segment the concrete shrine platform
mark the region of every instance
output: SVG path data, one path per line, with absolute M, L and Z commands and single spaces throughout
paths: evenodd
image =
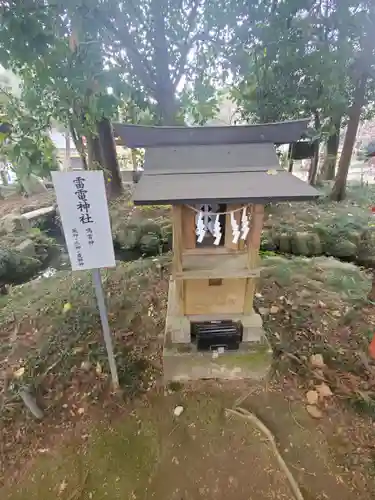
M 171 279 L 169 289 L 168 304 L 163 352 L 163 370 L 165 383 L 172 381 L 184 381 L 204 379 L 225 379 L 229 380 L 244 379 L 260 380 L 268 375 L 272 361 L 272 350 L 263 331 L 261 318 L 258 314 L 240 315 L 202 316 L 182 316 L 178 309 L 175 283 Z M 241 322 L 243 327 L 243 339 L 238 350 L 224 351 L 217 350 L 207 351 L 198 351 L 196 345 L 191 342 L 191 322 L 216 320 L 225 319 Z
M 199 351 L 191 344 L 168 345 L 164 344 L 163 355 L 163 370 L 164 382 L 175 381 L 182 382 L 192 380 L 211 379 L 237 380 L 244 379 L 261 380 L 269 374 L 272 360 L 272 351 L 267 341 L 260 343 L 242 343 L 237 351 L 225 351 L 221 353 L 214 351 L 207 352 Z

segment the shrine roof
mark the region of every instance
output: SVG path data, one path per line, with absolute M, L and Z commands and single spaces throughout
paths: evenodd
M 122 144 L 130 148 L 150 148 L 167 146 L 198 145 L 205 145 L 265 143 L 283 144 L 295 142 L 306 136 L 309 119 L 298 120 L 272 123 L 251 125 L 221 126 L 196 126 L 192 127 L 182 126 L 171 127 L 167 126 L 147 126 L 124 124 L 114 124 L 114 133 L 116 137 L 120 137 Z
M 306 200 L 319 197 L 318 191 L 282 168 L 279 163 L 273 143 L 258 143 L 256 144 L 224 144 L 214 145 L 151 147 L 146 150 L 144 172 L 135 190 L 134 204 L 193 204 L 213 201 L 224 203 L 266 203 L 271 201 Z

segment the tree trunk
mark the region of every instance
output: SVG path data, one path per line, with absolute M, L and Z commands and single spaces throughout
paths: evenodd
M 7 170 L 1 170 L 0 173 L 1 178 L 3 187 L 4 186 L 8 186 L 8 174 Z
M 320 140 L 318 139 L 314 141 L 314 154 L 312 158 L 308 175 L 308 183 L 311 185 L 315 185 L 316 181 L 317 169 L 318 171 L 319 158 Z M 321 125 L 320 122 L 320 118 L 318 112 L 314 112 L 314 123 L 315 131 L 319 133 Z
M 69 123 L 69 128 L 71 136 L 72 136 L 75 147 L 80 156 L 82 162 L 82 166 L 84 170 L 87 170 L 88 168 L 84 144 L 81 136 L 79 136 L 71 120 Z
M 70 139 L 70 135 L 69 130 L 66 130 L 64 135 L 65 137 L 65 149 L 64 166 L 64 170 L 69 171 L 71 168 L 71 156 Z
M 87 149 L 87 162 L 89 170 L 97 170 L 102 168 L 102 164 L 103 162 L 102 158 L 100 145 L 99 141 L 99 137 L 90 133 L 86 135 Z
M 332 125 L 334 126 L 335 130 L 329 138 L 328 138 L 326 146 L 326 154 L 323 166 L 319 177 L 321 181 L 327 181 L 334 180 L 335 174 L 338 151 L 340 134 L 341 122 L 341 118 L 335 120 L 337 121 L 332 120 Z
M 165 126 L 172 126 L 177 124 L 177 113 L 178 109 L 176 104 L 174 92 L 169 92 L 164 90 L 159 91 L 157 99 L 159 115 L 161 120 L 161 124 Z
M 122 186 L 122 179 L 117 158 L 116 147 L 113 135 L 112 127 L 110 122 L 107 118 L 103 118 L 98 124 L 98 129 L 100 149 L 101 151 L 102 165 L 107 182 L 109 197 L 115 197 L 121 195 L 123 191 Z
M 132 177 L 133 183 L 138 183 L 139 179 L 140 179 L 141 173 L 137 168 L 137 156 L 136 151 L 135 149 L 131 149 L 131 154 L 133 170 L 132 171 Z
M 150 9 L 154 24 L 154 37 L 153 41 L 154 49 L 154 62 L 156 70 L 156 82 L 155 95 L 158 111 L 162 125 L 168 126 L 171 125 L 176 125 L 177 115 L 177 108 L 175 94 L 175 89 L 172 81 L 169 63 L 170 57 L 168 47 L 169 43 L 166 34 L 166 24 L 165 17 L 168 6 L 166 0 L 151 0 Z
M 311 186 L 316 184 L 316 179 L 319 161 L 319 145 L 320 145 L 319 141 L 315 141 L 314 146 L 314 154 L 311 160 L 310 166 L 308 174 L 308 182 Z
M 363 74 L 357 79 L 356 86 L 354 93 L 354 98 L 353 103 L 349 111 L 349 119 L 337 173 L 334 185 L 331 194 L 331 199 L 335 201 L 341 201 L 345 198 L 347 177 L 359 124 L 361 114 L 365 99 L 365 95 L 367 78 L 367 74 Z
M 288 150 L 288 172 L 291 173 L 292 173 L 294 164 L 293 157 L 292 159 L 293 151 L 293 146 L 294 145 L 290 144 Z

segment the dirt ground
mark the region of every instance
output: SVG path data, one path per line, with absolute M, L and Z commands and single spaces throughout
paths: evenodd
M 347 465 L 344 455 L 337 454 L 337 444 L 334 438 L 342 425 L 358 425 L 360 418 L 349 412 L 338 412 L 333 401 L 323 419 L 315 422 L 306 412 L 298 390 L 281 382 L 277 384 L 257 386 L 228 383 L 211 383 L 198 384 L 164 396 L 162 389 L 151 390 L 147 396 L 125 407 L 115 402 L 109 411 L 96 410 L 84 412 L 68 431 L 55 435 L 46 435 L 34 458 L 23 465 L 21 474 L 15 482 L 10 481 L 0 492 L 5 500 L 94 499 L 132 499 L 195 500 L 199 498 L 222 500 L 294 499 L 287 480 L 280 468 L 266 439 L 252 424 L 234 416 L 227 416 L 224 410 L 240 401 L 242 406 L 255 413 L 268 426 L 279 444 L 279 450 L 298 484 L 305 500 L 342 499 L 371 499 L 375 491 L 371 477 L 363 477 L 363 469 Z M 173 409 L 179 404 L 185 409 L 179 417 L 174 416 Z
M 0 472 L 3 477 L 0 498 L 8 500 L 87 500 L 92 499 L 195 500 L 199 498 L 221 500 L 294 499 L 289 484 L 265 438 L 249 423 L 237 417 L 226 415 L 225 409 L 240 405 L 256 414 L 275 436 L 280 452 L 298 484 L 305 500 L 365 500 L 375 498 L 375 362 L 368 357 L 368 347 L 375 323 L 375 306 L 366 300 L 371 278 L 357 266 L 325 258 L 305 259 L 284 259 L 280 257 L 267 257 L 255 305 L 261 316 L 275 355 L 273 382 L 255 387 L 245 383 L 201 383 L 169 391 L 166 395 L 160 386 L 161 348 L 168 282 L 168 262 L 153 263 L 149 270 L 147 260 L 134 264 L 131 273 L 125 264 L 103 274 L 111 326 L 116 345 L 127 348 L 128 355 L 118 359 L 126 388 L 123 395 L 108 395 L 106 356 L 100 341 L 100 332 L 90 277 L 83 273 L 72 275 L 64 271 L 52 278 L 32 283 L 11 291 L 0 310 L 1 328 L 0 359 L 13 375 L 24 368 L 23 382 L 44 377 L 40 386 L 47 416 L 42 422 L 34 422 L 20 406 L 19 402 L 0 400 L 4 411 L 0 425 Z M 319 418 L 314 418 L 307 412 L 306 393 L 323 381 L 330 386 L 334 394 L 318 404 Z M 321 354 L 324 362 L 321 368 L 312 370 L 308 360 L 317 353 Z M 172 412 L 177 405 L 183 406 L 184 412 L 177 418 Z M 13 350 L 15 337 L 19 342 L 21 351 Z
M 262 294 L 257 293 L 257 305 L 274 346 L 276 375 L 272 384 L 254 389 L 246 383 L 226 384 L 195 384 L 165 396 L 160 384 L 160 335 L 163 331 L 167 280 L 161 280 L 159 267 L 151 261 L 134 265 L 132 273 L 125 264 L 103 275 L 107 290 L 111 324 L 118 345 L 127 345 L 147 361 L 150 371 L 133 399 L 109 396 L 102 388 L 106 386 L 104 358 L 92 356 L 98 342 L 95 305 L 89 293 L 91 282 L 84 273 L 73 278 L 65 274 L 23 287 L 9 298 L 9 302 L 1 311 L 2 325 L 14 333 L 14 314 L 18 320 L 16 334 L 22 336 L 31 316 L 35 331 L 44 332 L 48 355 L 46 360 L 40 354 L 25 367 L 25 374 L 50 372 L 43 384 L 46 419 L 36 423 L 10 401 L 2 429 L 1 471 L 5 477 L 0 498 L 15 500 L 53 499 L 72 500 L 128 498 L 186 500 L 200 498 L 238 500 L 266 498 L 293 499 L 289 485 L 264 437 L 249 424 L 235 417 L 227 418 L 224 409 L 239 404 L 256 413 L 274 434 L 281 453 L 298 483 L 305 500 L 346 499 L 371 499 L 375 492 L 375 428 L 371 420 L 375 385 L 371 360 L 364 358 L 366 366 L 350 358 L 359 353 L 360 341 L 366 348 L 366 330 L 373 322 L 363 303 L 369 283 L 368 277 L 354 267 L 329 265 L 325 259 L 287 261 L 272 257 L 263 275 Z M 319 404 L 320 418 L 315 420 L 306 412 L 306 392 L 324 379 L 331 386 L 334 395 Z M 308 361 L 313 352 L 322 352 L 326 365 L 318 372 L 309 370 Z M 142 373 L 130 370 L 131 358 L 124 358 L 120 365 L 127 374 L 126 384 L 132 385 Z M 357 396 L 366 406 L 367 413 L 356 413 L 353 403 Z M 66 350 L 71 354 L 55 368 L 50 369 Z M 181 417 L 173 417 L 173 410 L 178 405 L 185 407 Z M 355 371 L 359 380 L 351 387 L 342 382 L 353 379 Z M 71 348 L 71 339 L 80 332 L 80 339 Z M 89 360 L 91 368 L 86 372 L 81 365 Z M 73 307 L 65 314 L 63 305 L 68 302 Z M 46 319 L 54 329 L 47 336 Z M 347 306 L 359 303 L 360 307 L 354 310 Z
M 22 196 L 18 194 L 13 194 L 8 196 L 4 199 L 0 200 L 0 217 L 13 213 L 17 214 L 21 213 L 25 213 L 40 208 L 48 206 L 54 203 L 55 199 L 53 192 L 47 191 L 48 192 L 30 197 Z

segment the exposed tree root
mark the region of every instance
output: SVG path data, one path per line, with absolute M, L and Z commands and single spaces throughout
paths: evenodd
M 304 500 L 304 499 L 296 481 L 293 476 L 277 448 L 276 440 L 274 436 L 268 428 L 264 425 L 260 419 L 253 414 L 244 409 L 240 407 L 233 409 L 227 409 L 225 410 L 227 414 L 234 415 L 248 420 L 254 424 L 268 440 L 279 465 L 285 474 L 287 478 L 294 496 L 298 500 Z

